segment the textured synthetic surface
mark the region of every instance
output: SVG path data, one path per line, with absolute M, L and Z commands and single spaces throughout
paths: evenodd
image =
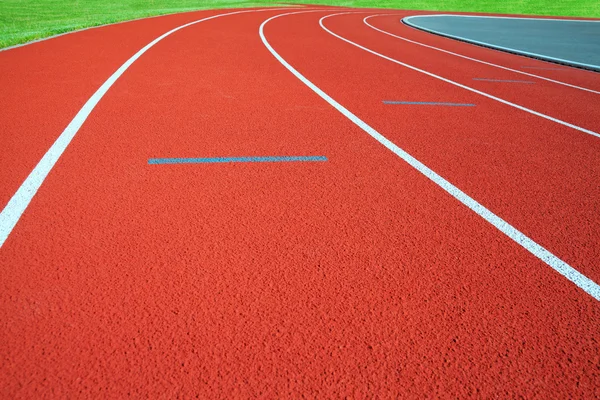
M 568 64 L 583 64 L 593 69 L 600 71 L 600 21 L 516 18 L 497 18 L 454 15 L 435 15 L 433 16 L 417 16 L 403 19 L 412 26 L 445 35 L 455 36 L 463 40 L 476 42 L 493 47 L 499 47 L 519 53 L 529 53 L 545 59 L 558 59 Z
M 268 51 L 257 34 L 260 24 L 283 10 L 229 16 L 191 26 L 157 44 L 130 67 L 102 99 L 47 178 L 0 251 L 0 397 L 283 397 L 559 397 L 592 398 L 600 396 L 600 303 L 494 228 L 358 128 L 291 74 Z M 265 25 L 265 37 L 284 59 L 339 103 L 468 194 L 596 282 L 600 282 L 600 216 L 600 140 L 400 66 L 341 41 L 320 28 L 318 20 L 336 9 L 280 17 Z M 82 32 L 0 53 L 0 105 L 2 113 L 0 192 L 3 207 L 40 158 L 97 87 L 137 50 L 173 27 L 217 13 L 212 11 L 157 18 Z M 599 133 L 598 95 L 529 77 L 535 84 L 481 81 L 472 78 L 519 80 L 524 76 L 398 40 L 366 26 L 361 19 L 381 11 L 365 11 L 325 19 L 326 28 L 377 52 Z M 371 18 L 370 23 L 393 34 L 518 69 L 523 58 L 427 34 L 398 23 L 409 12 Z M 152 158 L 254 157 L 324 155 L 327 162 L 177 164 L 148 165 Z M 568 68 L 564 71 L 538 71 L 548 77 L 598 90 L 600 85 L 597 73 Z M 476 104 L 472 108 L 382 103 L 386 101 Z M 529 65 L 543 67 L 549 64 L 531 59 Z

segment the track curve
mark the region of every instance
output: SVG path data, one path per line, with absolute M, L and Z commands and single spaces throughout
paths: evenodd
M 343 10 L 329 9 L 268 19 L 289 11 L 238 14 L 189 27 L 157 45 L 129 68 L 104 96 L 44 182 L 0 252 L 0 319 L 1 393 L 3 397 L 85 396 L 192 397 L 424 397 L 561 396 L 598 397 L 599 377 L 597 373 L 599 303 L 469 210 L 356 126 L 283 67 L 262 42 L 259 32 L 286 62 L 348 110 L 592 279 L 600 278 L 598 265 L 598 140 L 594 138 L 398 66 L 333 37 L 319 26 L 320 18 Z M 92 92 L 81 65 L 76 82 L 69 83 L 56 67 L 39 82 L 13 71 L 13 97 L 19 82 L 29 94 L 41 88 L 82 85 L 75 100 L 64 96 L 65 107 L 55 111 L 60 100 L 41 92 L 35 114 L 27 102 L 11 104 L 10 133 L 11 152 L 3 152 L 3 165 L 23 157 L 23 168 L 1 170 L 2 181 L 9 182 L 39 160 L 39 151 Z M 457 57 L 398 40 L 368 27 L 361 21 L 378 10 L 350 10 L 358 13 L 326 20 L 330 30 L 379 52 L 465 81 L 499 69 L 458 61 Z M 531 87 L 512 88 L 484 82 L 470 83 L 547 112 L 592 128 L 600 122 L 577 109 L 595 94 L 539 80 Z M 118 36 L 141 29 L 133 43 L 123 44 L 90 78 L 97 83 L 159 30 L 164 32 L 208 13 L 166 18 L 160 28 L 140 22 L 104 28 Z M 299 156 L 327 156 L 321 163 L 193 164 L 148 165 L 152 158 Z M 61 43 L 77 47 L 78 34 L 101 42 L 102 28 L 17 49 L 23 63 L 37 51 L 48 64 Z M 472 107 L 384 104 L 383 100 L 476 104 Z M 564 81 L 596 88 L 583 70 Z M 393 33 L 396 26 L 383 17 L 372 22 Z M 99 59 L 82 47 L 85 63 Z M 47 126 L 38 122 L 57 114 Z

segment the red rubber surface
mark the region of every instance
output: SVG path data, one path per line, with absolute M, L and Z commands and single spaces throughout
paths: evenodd
M 211 10 L 202 12 L 186 13 L 117 24 L 87 30 L 0 52 L 0 107 L 2 111 L 0 122 L 0 144 L 0 161 L 3 170 L 0 188 L 0 207 L 4 207 L 29 173 L 87 100 L 123 63 L 140 49 L 160 35 L 180 25 L 215 14 L 220 11 Z
M 363 63 L 372 65 L 368 71 L 358 74 L 320 67 L 317 75 L 311 75 L 316 84 L 404 149 L 529 236 L 596 281 L 600 281 L 600 245 L 592 237 L 599 238 L 600 185 L 599 138 L 562 126 L 385 60 L 344 42 L 330 50 L 340 40 L 323 31 L 316 30 L 310 41 L 327 41 L 333 45 L 321 47 L 338 59 L 364 59 Z M 499 69 L 465 60 L 401 41 L 361 25 L 364 15 L 353 14 L 329 18 L 324 22 L 333 32 L 380 53 L 460 83 L 600 133 L 600 119 L 595 111 L 598 95 L 538 80 L 535 85 L 493 84 L 472 81 L 471 77 L 489 76 Z M 382 104 L 382 100 L 437 101 L 476 104 L 475 108 L 451 107 L 420 107 Z M 301 58 L 287 53 L 283 56 L 299 68 L 303 67 Z M 499 79 L 518 79 L 520 75 L 513 73 Z M 364 75 L 371 75 L 377 79 L 365 80 Z M 344 80 L 333 79 L 344 72 Z M 321 53 L 311 56 L 318 60 Z
M 102 99 L 56 165 L 0 251 L 0 388 L 1 397 L 310 397 L 600 397 L 599 303 L 472 212 L 359 129 L 281 66 L 259 40 L 258 26 L 281 10 L 223 17 L 181 30 L 156 45 L 131 66 Z M 264 28 L 269 42 L 287 61 L 328 94 L 408 152 L 596 282 L 600 281 L 598 138 L 546 121 L 407 69 L 353 47 L 321 30 L 317 20 L 333 10 L 278 18 Z M 0 172 L 7 199 L 95 88 L 141 46 L 175 26 L 210 14 L 199 13 L 112 26 L 85 33 L 113 35 L 139 30 L 138 43 L 120 43 L 105 62 L 93 50 L 80 56 L 97 62 L 96 86 L 87 82 L 83 66 L 72 76 L 79 100 L 44 92 L 36 108 L 36 121 L 51 121 L 38 140 L 35 120 L 25 121 L 31 105 L 12 103 L 11 118 L 2 117 L 13 151 L 2 151 L 2 165 L 23 164 Z M 387 55 L 475 87 L 469 78 L 488 69 L 417 48 L 363 26 L 363 16 L 330 17 L 325 23 L 332 31 Z M 488 92 L 598 131 L 599 117 L 585 113 L 595 96 L 540 81 L 533 87 L 484 87 Z M 241 155 L 326 155 L 327 163 L 147 165 L 148 158 L 232 156 Z M 62 87 L 60 68 L 39 80 L 21 78 L 20 85 L 33 96 L 41 88 Z M 79 33 L 18 49 L 14 63 L 37 59 L 35 49 L 78 40 Z M 477 103 L 475 108 L 383 105 L 382 100 L 435 101 Z M 16 49 L 0 54 L 5 69 Z

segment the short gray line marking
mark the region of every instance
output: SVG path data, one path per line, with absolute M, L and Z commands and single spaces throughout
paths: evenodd
M 287 162 L 321 162 L 328 161 L 327 157 L 323 156 L 244 156 L 240 157 L 219 157 L 197 158 L 152 158 L 148 160 L 148 164 L 192 164 L 223 163 L 264 163 Z
M 569 69 L 561 68 L 544 67 L 526 66 L 521 66 L 521 68 L 530 69 L 548 70 L 565 71 L 570 71 Z
M 498 82 L 517 83 L 532 84 L 535 83 L 531 81 L 517 80 L 508 80 L 498 79 L 478 78 L 471 78 L 474 80 L 479 81 Z
M 384 99 L 383 103 L 386 104 L 395 104 L 416 105 L 430 105 L 451 106 L 466 106 L 470 107 L 475 106 L 475 104 L 461 103 L 438 102 L 427 102 L 405 101 L 385 101 Z

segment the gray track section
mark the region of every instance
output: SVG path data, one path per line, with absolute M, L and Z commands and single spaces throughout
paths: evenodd
M 407 16 L 402 21 L 408 25 L 429 32 L 484 46 L 567 65 L 589 69 L 600 72 L 600 21 L 594 20 L 577 20 L 500 17 L 448 15 Z

